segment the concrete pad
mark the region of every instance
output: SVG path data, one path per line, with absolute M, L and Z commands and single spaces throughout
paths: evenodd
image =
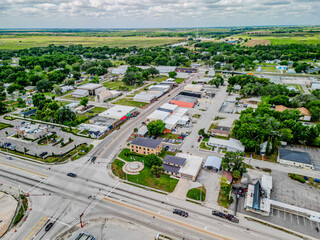
M 0 225 L 0 239 L 5 232 L 6 232 L 10 225 L 15 214 L 16 209 L 18 205 L 18 201 L 13 197 L 10 195 L 0 192 L 0 220 L 2 220 L 1 224 Z
M 176 186 L 174 191 L 173 192 L 169 194 L 169 196 L 174 197 L 180 199 L 186 199 L 186 195 L 189 189 L 190 189 L 190 184 L 191 186 L 192 181 L 182 178 L 181 178 Z

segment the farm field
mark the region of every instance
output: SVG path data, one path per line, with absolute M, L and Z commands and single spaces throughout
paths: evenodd
M 250 40 L 244 45 L 248 46 L 253 46 L 257 44 L 261 44 L 266 45 L 270 40 L 270 44 L 273 45 L 295 44 L 320 44 L 320 34 L 313 33 L 315 34 L 298 34 L 294 35 L 286 34 L 277 35 L 273 34 L 265 34 L 264 36 L 250 35 L 234 35 L 233 38 L 235 39 L 240 38 L 247 39 L 245 38 L 250 38 L 252 39 L 251 43 Z M 255 40 L 259 40 L 260 41 L 255 41 Z
M 48 44 L 62 45 L 66 46 L 76 44 L 82 44 L 83 46 L 98 47 L 102 46 L 117 47 L 131 47 L 129 46 L 146 47 L 155 46 L 168 44 L 177 43 L 184 40 L 183 38 L 163 37 L 158 37 L 154 38 L 152 37 L 93 37 L 71 36 L 23 36 L 19 37 L 10 35 L 4 35 L 0 37 L 0 49 L 22 49 L 36 47 L 44 47 L 50 45 Z

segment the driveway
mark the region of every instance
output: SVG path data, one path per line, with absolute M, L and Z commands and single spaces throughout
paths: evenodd
M 186 199 L 186 195 L 189 189 L 192 182 L 192 181 L 182 178 L 181 177 L 173 192 L 169 194 L 169 196 L 180 199 Z

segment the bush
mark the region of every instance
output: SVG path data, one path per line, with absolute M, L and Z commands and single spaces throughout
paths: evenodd
M 306 181 L 303 177 L 299 176 L 298 176 L 295 174 L 290 173 L 289 176 L 291 179 L 298 181 L 302 183 L 306 183 Z
M 230 196 L 229 200 L 229 204 L 231 204 L 235 201 L 234 200 L 233 196 Z

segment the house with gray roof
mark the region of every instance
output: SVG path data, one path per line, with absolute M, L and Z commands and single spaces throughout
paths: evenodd
M 180 177 L 179 171 L 181 167 L 185 164 L 186 160 L 186 158 L 179 157 L 175 156 L 168 155 L 164 158 L 162 166 L 164 170 L 165 173 L 170 174 L 175 176 Z
M 295 151 L 287 149 L 281 148 L 280 147 L 277 161 L 282 164 L 288 165 L 295 166 L 307 169 L 313 169 L 313 165 L 310 158 L 309 154 L 305 152 Z
M 152 154 L 152 153 L 157 155 L 161 153 L 162 147 L 162 141 L 157 139 L 153 139 L 142 137 L 138 137 L 134 139 L 133 139 L 130 145 L 130 149 L 132 153 L 133 152 L 145 155 Z

